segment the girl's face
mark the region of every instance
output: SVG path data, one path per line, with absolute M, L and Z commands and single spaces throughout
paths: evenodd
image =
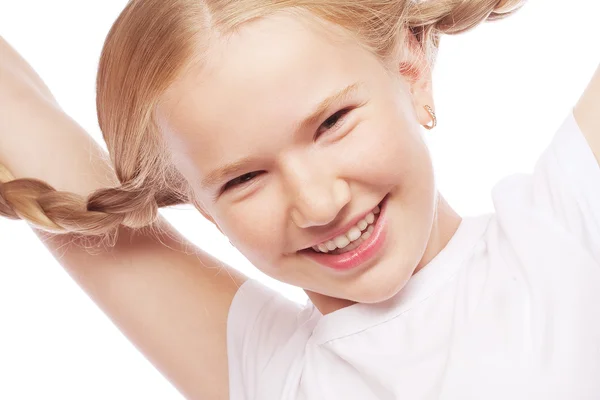
M 430 121 L 422 105 L 432 105 L 429 75 L 412 83 L 386 69 L 378 59 L 336 28 L 316 25 L 296 16 L 279 15 L 249 23 L 232 37 L 211 46 L 208 64 L 188 70 L 166 93 L 157 114 L 160 125 L 174 154 L 176 164 L 194 188 L 203 212 L 257 268 L 277 280 L 303 288 L 321 311 L 327 310 L 326 300 L 342 299 L 368 303 L 383 301 L 399 291 L 418 267 L 428 262 L 447 242 L 457 226 L 456 216 L 449 218 L 450 212 L 437 212 L 438 204 L 447 205 L 437 196 L 431 160 L 422 136 L 422 125 Z M 360 258 L 350 250 L 355 263 L 341 262 L 342 271 L 316 259 L 312 247 L 344 233 L 378 205 L 384 209 L 372 224 L 379 240 L 359 239 L 372 247 Z M 323 257 L 340 261 L 340 256 L 327 255 Z

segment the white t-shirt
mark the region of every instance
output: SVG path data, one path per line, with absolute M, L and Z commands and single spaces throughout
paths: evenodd
M 473 218 L 465 218 L 448 245 L 393 298 L 380 304 L 356 304 L 323 316 L 309 301 L 306 306 L 295 303 L 254 280 L 247 281 L 238 291 L 231 306 L 227 324 L 231 400 L 288 400 L 497 399 L 600 399 L 600 169 L 571 112 L 537 163 L 533 174 L 514 175 L 500 181 L 492 191 L 495 213 Z

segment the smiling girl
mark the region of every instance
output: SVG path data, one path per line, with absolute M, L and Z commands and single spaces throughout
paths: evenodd
M 6 43 L 1 44 L 2 106 L 11 110 L 0 127 L 0 215 L 27 220 L 74 278 L 163 373 L 190 399 L 387 399 L 594 398 L 600 391 L 600 321 L 600 291 L 600 71 L 564 122 L 531 174 L 505 178 L 493 189 L 494 214 L 462 219 L 436 189 L 432 163 L 423 135 L 437 124 L 430 77 L 441 35 L 465 32 L 484 21 L 507 17 L 523 5 L 521 0 L 330 1 L 296 0 L 132 0 L 113 25 L 103 49 L 97 81 L 97 111 L 114 175 L 97 146 L 89 156 L 90 139 L 62 113 L 40 79 Z M 191 246 L 158 216 L 158 208 L 189 203 L 219 228 L 251 263 L 270 277 L 304 289 L 310 300 L 305 307 L 294 303 L 198 250 L 193 254 L 183 251 Z M 35 163 L 17 155 L 26 138 L 13 132 L 52 132 L 37 138 L 39 147 L 64 156 L 61 162 Z M 95 237 L 108 246 L 89 249 Z

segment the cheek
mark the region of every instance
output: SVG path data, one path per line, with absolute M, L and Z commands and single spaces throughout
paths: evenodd
M 348 148 L 341 152 L 347 160 L 348 154 L 353 154 L 352 160 L 360 160 L 360 162 L 351 164 L 358 167 L 357 172 L 383 185 L 393 185 L 401 183 L 407 184 L 412 181 L 423 180 L 423 174 L 431 174 L 431 161 L 427 147 L 421 136 L 421 132 L 418 125 L 404 119 L 400 116 L 388 112 L 375 115 L 358 126 L 352 134 L 352 139 L 347 143 Z
M 264 263 L 280 254 L 285 245 L 284 241 L 285 235 L 283 231 L 285 224 L 281 202 L 263 190 L 260 194 L 244 200 L 237 204 L 229 205 L 226 215 L 222 215 L 220 223 L 224 232 L 236 246 L 240 252 L 252 262 L 259 261 Z

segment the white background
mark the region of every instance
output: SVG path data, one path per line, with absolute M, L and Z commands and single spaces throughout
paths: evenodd
M 518 14 L 504 21 L 484 25 L 465 35 L 444 38 L 434 77 L 434 86 L 439 127 L 427 134 L 435 164 L 440 190 L 461 215 L 468 216 L 492 210 L 489 194 L 495 182 L 508 174 L 530 171 L 537 157 L 577 100 L 600 60 L 600 6 L 593 0 L 532 0 Z M 0 399 L 178 399 L 182 398 L 67 275 L 23 222 L 0 220 Z M 125 4 L 125 0 L 84 1 L 66 0 L 0 0 L 0 32 L 33 66 L 47 83 L 65 110 L 98 140 L 102 141 L 96 120 L 94 97 L 95 74 L 102 43 L 112 23 Z M 298 301 L 306 299 L 302 291 L 274 281 L 261 274 L 239 255 L 218 232 L 191 209 L 182 208 L 164 212 L 168 219 L 192 241 L 227 262 Z

